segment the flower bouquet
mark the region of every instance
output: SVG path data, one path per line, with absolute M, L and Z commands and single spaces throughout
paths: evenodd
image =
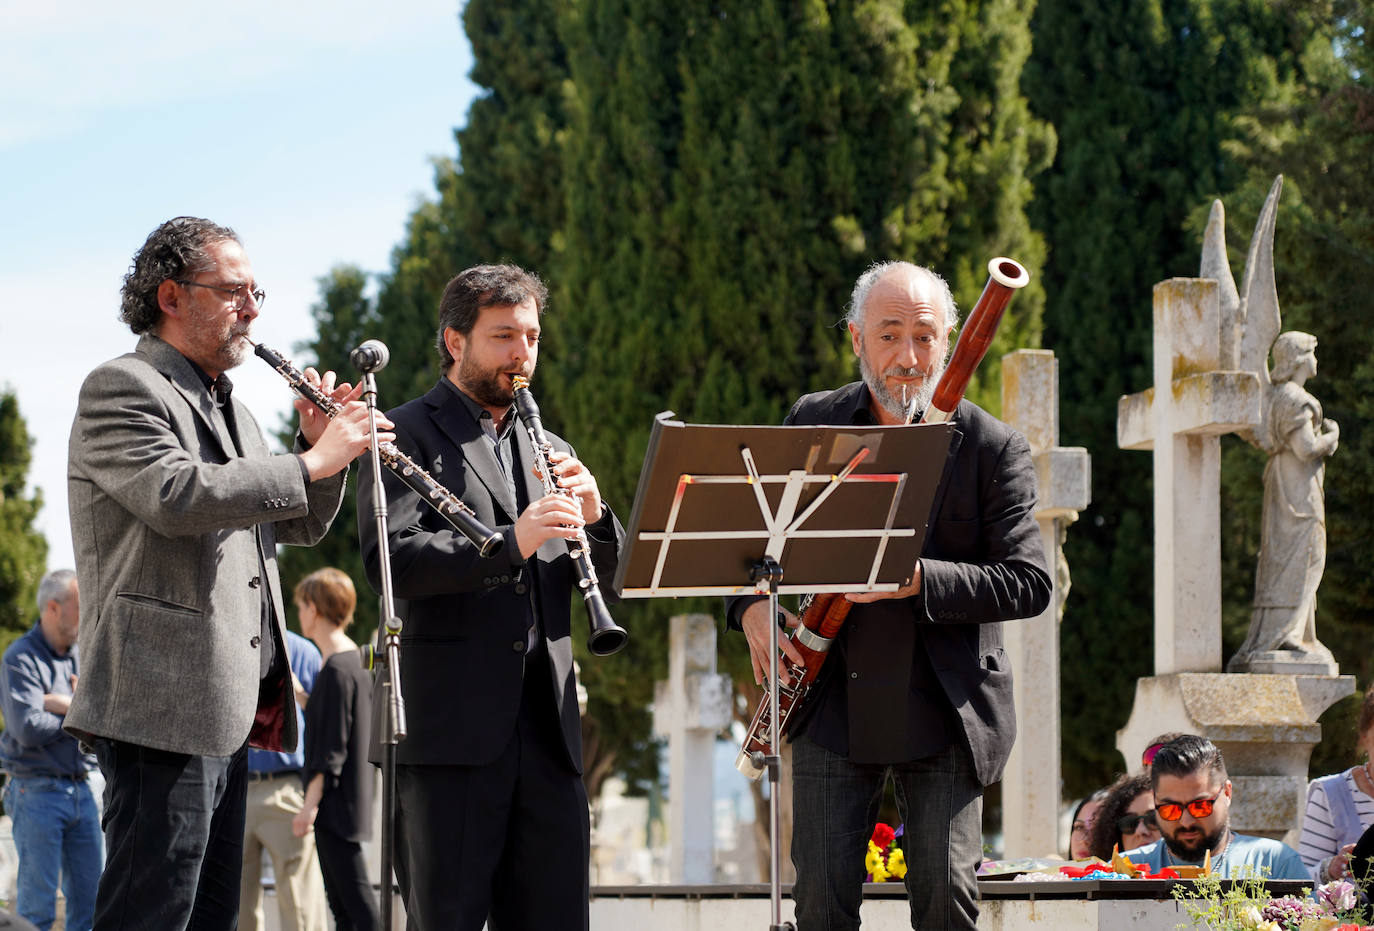
M 1208 876 L 1195 879 L 1193 890 L 1175 887 L 1173 894 L 1192 921 L 1192 926 L 1210 931 L 1374 931 L 1374 917 L 1354 884 L 1341 880 L 1319 886 L 1310 898 L 1287 896 L 1276 898 L 1270 897 L 1262 880 L 1254 879 L 1236 883 L 1223 893 L 1218 877 Z
M 868 844 L 865 859 L 866 868 L 868 872 L 867 882 L 901 881 L 907 872 L 903 852 L 897 840 L 903 832 L 900 827 L 894 830 L 891 826 L 880 822 L 875 826 L 873 834 Z

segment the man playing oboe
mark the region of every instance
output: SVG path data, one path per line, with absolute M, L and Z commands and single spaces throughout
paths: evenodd
M 478 519 L 504 535 L 502 551 L 487 559 L 390 472 L 382 476 L 389 507 L 389 540 L 394 588 L 404 625 L 399 656 L 409 735 L 397 747 L 397 871 L 411 928 L 479 931 L 490 916 L 491 927 L 519 931 L 588 928 L 589 829 L 587 799 L 581 779 L 580 723 L 572 661 L 570 607 L 575 574 L 567 543 L 584 530 L 606 601 L 623 540 L 623 528 L 600 496 L 595 478 L 564 441 L 551 436 L 554 479 L 565 493 L 546 493 L 534 470 L 542 464 L 514 408 L 513 377 L 533 375 L 547 290 L 536 276 L 514 266 L 480 266 L 464 270 L 449 283 L 440 302 L 437 344 L 443 375 L 428 393 L 390 412 L 400 447 L 473 509 Z M 373 476 L 361 471 L 358 504 L 364 559 L 371 583 L 378 587 L 378 542 L 372 514 Z
M 1049 602 L 1051 587 L 1034 512 L 1036 480 L 1026 439 L 966 400 L 952 417 L 955 430 L 912 583 L 896 592 L 848 595 L 854 603 L 806 702 L 792 720 L 794 897 L 799 931 L 858 929 L 866 842 L 873 832 L 880 792 L 889 775 L 895 779 L 903 832 L 912 928 L 975 929 L 978 913 L 975 871 L 981 855 L 982 788 L 1000 778 L 1015 735 L 1011 677 L 998 622 L 1038 615 Z M 945 363 L 957 311 L 946 283 L 930 270 L 895 261 L 873 267 L 858 279 L 849 308 L 848 328 L 863 380 L 798 399 L 786 418 L 786 424 L 893 425 L 906 423 L 914 402 L 915 420 L 929 404 Z M 757 681 L 768 672 L 768 602 L 744 597 L 730 602 L 729 623 L 747 634 Z M 800 663 L 795 646 L 784 638 L 781 649 Z
M 234 397 L 226 374 L 252 350 L 246 339 L 265 299 L 235 232 L 206 220 L 182 216 L 158 226 L 135 256 L 122 288 L 121 318 L 140 339 L 134 351 L 95 368 L 82 385 L 69 445 L 69 501 L 81 601 L 82 678 L 65 720 L 66 730 L 93 746 L 107 784 L 104 820 L 107 856 L 97 895 L 94 929 L 232 929 L 236 925 L 245 818 L 248 744 L 272 750 L 295 750 L 297 738 L 294 698 L 284 644 L 284 610 L 276 563 L 276 543 L 312 544 L 322 537 L 341 504 L 347 465 L 368 446 L 366 407 L 348 387 L 308 369 L 307 378 L 344 406 L 333 420 L 302 400 L 295 453 L 271 455 L 251 413 Z

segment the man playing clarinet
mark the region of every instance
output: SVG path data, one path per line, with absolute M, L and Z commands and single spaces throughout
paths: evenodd
M 80 593 L 81 682 L 65 719 L 66 730 L 93 747 L 105 781 L 106 866 L 98 886 L 94 929 L 229 930 L 236 926 L 245 821 L 248 745 L 289 752 L 297 747 L 295 704 L 284 639 L 284 611 L 276 563 L 276 543 L 313 544 L 323 536 L 341 504 L 347 465 L 368 446 L 366 406 L 347 387 L 307 369 L 307 379 L 342 408 L 333 420 L 305 401 L 295 402 L 302 422 L 294 453 L 272 455 L 248 409 L 233 395 L 225 372 L 241 363 L 252 347 L 246 340 L 265 299 L 235 232 L 208 220 L 180 216 L 156 228 L 139 251 L 122 287 L 121 318 L 140 339 L 135 350 L 96 368 L 83 382 L 69 444 L 68 490 Z
M 550 436 L 552 481 L 560 491 L 549 493 L 535 471 L 544 464 L 515 410 L 515 379 L 534 376 L 547 291 L 536 275 L 511 265 L 469 267 L 449 282 L 440 301 L 437 339 L 442 375 L 430 392 L 391 411 L 399 446 L 505 538 L 500 552 L 485 558 L 393 473 L 384 473 L 392 576 L 401 618 L 400 671 L 409 733 L 396 749 L 397 875 L 406 903 L 409 929 L 479 931 L 484 925 L 509 931 L 586 931 L 589 921 L 589 811 L 581 776 L 581 732 L 572 657 L 570 607 L 577 577 L 567 543 L 584 533 L 606 602 L 624 534 L 589 470 L 560 438 Z M 358 503 L 364 562 L 372 585 L 379 586 L 379 542 L 371 512 L 374 486 L 370 470 L 360 472 Z
M 1036 479 L 1026 438 L 964 399 L 951 419 L 955 427 L 920 558 L 908 586 L 894 592 L 849 594 L 854 604 L 804 705 L 793 716 L 793 861 L 797 876 L 793 892 L 799 931 L 857 929 L 865 871 L 863 851 L 874 828 L 880 793 L 888 776 L 894 778 L 901 817 L 913 929 L 975 929 L 978 913 L 975 872 L 982 855 L 982 788 L 1000 778 L 1016 734 L 1010 665 L 1002 647 L 1001 622 L 1041 614 L 1052 591 L 1034 511 Z M 901 261 L 869 268 L 855 285 L 846 321 L 863 380 L 798 399 L 784 422 L 802 425 L 898 425 L 917 420 L 929 404 L 945 365 L 957 312 L 949 288 L 935 272 Z M 731 600 L 728 621 L 748 638 L 757 682 L 768 670 L 768 602 L 752 597 Z M 802 659 L 785 637 L 780 648 L 794 661 Z

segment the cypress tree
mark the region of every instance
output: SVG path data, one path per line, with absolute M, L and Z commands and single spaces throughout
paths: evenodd
M 1029 43 L 1024 5 L 947 2 L 934 8 L 894 2 L 655 3 L 642 0 L 588 0 L 566 6 L 561 22 L 571 76 L 565 170 L 566 207 L 554 311 L 546 322 L 545 389 L 559 398 L 564 426 L 623 515 L 632 499 L 653 416 L 666 408 L 695 423 L 777 423 L 797 394 L 854 380 L 857 370 L 841 322 L 853 279 L 876 259 L 908 258 L 945 273 L 965 309 L 975 300 L 993 254 L 1012 254 L 1034 268 L 1043 252 L 1025 217 L 1029 175 L 1047 161 L 1054 143 L 1048 127 L 1029 118 L 1016 83 Z M 636 666 L 653 672 L 632 681 L 597 682 L 618 660 L 584 669 L 592 696 L 610 696 L 630 715 L 651 701 L 651 680 L 662 676 L 663 620 L 686 605 L 656 602 L 622 606 Z M 1042 294 L 1037 284 L 1014 303 L 1001 347 L 1036 339 Z M 730 635 L 723 656 L 747 695 L 755 695 L 742 639 Z
M 1374 52 L 1370 42 L 1374 10 L 1352 0 L 1311 4 L 1302 11 L 1313 20 L 1303 43 L 1304 81 L 1287 97 L 1256 108 L 1248 115 L 1246 144 L 1238 149 L 1250 175 L 1235 197 L 1238 209 L 1227 212 L 1231 243 L 1242 248 L 1273 175 L 1285 174 L 1275 239 L 1276 278 L 1284 331 L 1300 330 L 1317 336 L 1318 373 L 1306 386 L 1341 429 L 1339 448 L 1325 463 L 1327 562 L 1317 601 L 1317 636 L 1334 653 L 1343 674 L 1357 676 L 1357 692 L 1322 715 L 1323 735 L 1310 763 L 1312 776 L 1343 770 L 1360 754 L 1356 746 L 1360 694 L 1374 675 L 1369 652 L 1374 586 L 1366 569 L 1368 542 L 1374 534 L 1374 435 L 1367 426 L 1374 411 L 1374 334 L 1370 327 L 1374 281 L 1374 200 L 1367 183 L 1367 166 L 1374 137 Z M 1227 646 L 1236 646 L 1248 630 L 1260 525 L 1263 454 L 1237 441 L 1225 452 L 1223 481 L 1228 497 L 1228 522 L 1239 530 L 1230 536 L 1223 567 L 1227 598 L 1234 598 L 1235 610 L 1227 610 Z M 1233 256 L 1237 269 L 1244 256 Z
M 32 626 L 36 618 L 36 599 L 38 584 L 44 572 L 48 549 L 46 539 L 33 526 L 42 504 L 41 492 L 26 494 L 25 490 L 31 458 L 31 439 L 12 390 L 0 390 L 0 650 Z
M 1055 124 L 1060 144 L 1055 165 L 1038 179 L 1031 218 L 1052 245 L 1043 280 L 1050 297 L 1045 313 L 1045 344 L 1060 357 L 1062 443 L 1089 447 L 1093 457 L 1093 505 L 1069 534 L 1065 552 L 1075 580 L 1062 629 L 1065 792 L 1079 795 L 1108 782 L 1121 763 L 1113 735 L 1125 722 L 1136 678 L 1152 674 L 1152 538 L 1150 458 L 1116 448 L 1116 399 L 1150 386 L 1151 289 L 1158 280 L 1198 274 L 1200 231 L 1186 222 L 1190 212 L 1236 190 L 1246 175 L 1235 148 L 1244 141 L 1247 115 L 1262 103 L 1285 99 L 1302 75 L 1305 43 L 1316 26 L 1298 7 L 1259 0 L 1096 0 L 1040 0 L 1032 25 L 1036 42 L 1023 82 L 1034 112 Z

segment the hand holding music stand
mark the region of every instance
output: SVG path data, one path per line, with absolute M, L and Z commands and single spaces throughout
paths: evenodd
M 632 511 L 626 549 L 613 583 L 622 597 L 769 594 L 770 617 L 777 617 L 777 595 L 792 592 L 893 592 L 910 582 L 923 542 L 925 525 L 946 457 L 952 426 L 943 424 L 892 427 L 782 426 L 710 426 L 682 424 L 667 411 L 656 418 Z M 779 728 L 769 726 L 769 753 L 756 763 L 767 771 L 770 785 L 770 931 L 789 931 L 794 925 L 781 921 L 780 824 L 778 785 L 780 775 Z M 778 626 L 770 624 L 769 699 L 772 722 L 778 721 Z

